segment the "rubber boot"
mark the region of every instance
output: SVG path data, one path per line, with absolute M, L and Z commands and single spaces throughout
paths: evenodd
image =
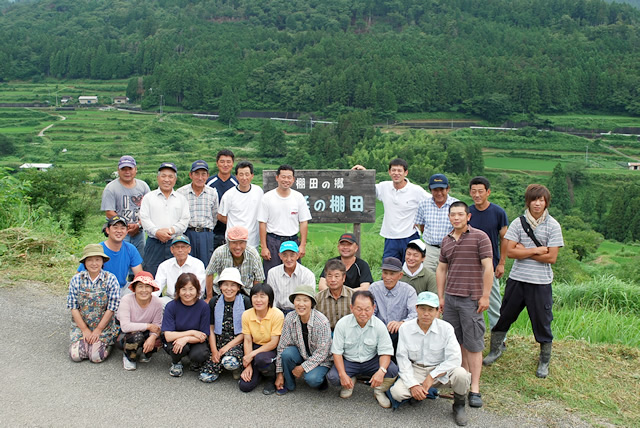
M 503 349 L 503 343 L 506 336 L 507 332 L 492 332 L 490 342 L 490 351 L 488 355 L 483 359 L 483 365 L 488 366 L 492 364 L 502 355 Z
M 467 425 L 468 421 L 468 416 L 467 418 L 465 406 L 466 402 L 465 395 L 461 394 L 454 393 L 453 411 L 455 423 L 459 426 L 463 426 Z
M 545 378 L 548 376 L 549 370 L 550 356 L 551 358 L 552 342 L 546 343 L 540 343 L 540 349 L 539 364 L 536 372 L 536 376 L 540 378 Z
M 374 388 L 374 395 L 379 405 L 384 408 L 391 408 L 392 403 L 388 398 L 385 393 L 393 384 L 397 378 L 385 378 L 380 386 Z

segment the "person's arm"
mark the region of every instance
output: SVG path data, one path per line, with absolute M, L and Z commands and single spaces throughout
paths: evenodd
M 173 342 L 179 339 L 186 339 L 185 343 L 202 343 L 206 340 L 207 336 L 206 334 L 198 330 L 189 330 L 185 331 L 164 331 L 165 340 L 168 342 Z
M 549 248 L 545 246 L 526 248 L 521 244 L 517 242 L 513 241 L 507 239 L 507 256 L 510 258 L 520 260 L 530 258 L 540 262 L 533 256 L 541 256 L 549 254 Z M 546 261 L 542 261 L 542 263 L 551 263 Z M 556 255 L 557 257 L 557 250 Z M 555 263 L 555 257 L 554 260 Z
M 379 364 L 380 368 L 373 375 L 370 380 L 370 387 L 374 388 L 382 385 L 386 371 L 391 361 L 391 355 L 379 355 Z
M 253 368 L 251 364 L 253 357 L 249 358 L 250 353 L 252 352 L 253 346 L 252 336 L 246 333 L 242 333 L 244 334 L 243 340 L 244 354 L 242 361 L 244 368 L 242 372 L 241 377 L 245 382 L 249 382 L 251 380 L 253 372 Z M 244 331 L 244 325 L 243 328 Z
M 213 275 L 207 275 L 206 278 L 206 293 L 205 300 L 208 304 L 209 302 L 213 296 Z
M 300 258 L 303 258 L 306 253 L 306 247 L 308 231 L 308 221 L 304 221 L 300 222 L 300 239 L 299 252 Z
M 114 210 L 105 210 L 105 216 L 110 219 L 111 218 L 117 215 L 117 212 Z
M 557 256 L 559 251 L 559 247 L 546 247 L 549 251 L 545 254 L 533 256 L 530 258 L 541 263 L 555 264 L 557 260 Z
M 160 297 L 167 285 L 167 280 L 168 276 L 165 270 L 165 264 L 161 263 L 157 268 L 157 272 L 155 276 L 155 281 L 160 290 L 152 292 L 152 295 Z
M 99 340 L 100 336 L 103 331 L 107 326 L 111 320 L 114 314 L 114 310 L 106 310 L 97 327 L 93 330 L 89 336 L 89 340 L 87 340 L 87 343 L 91 344 L 95 343 Z
M 241 332 L 240 334 L 236 335 L 233 340 L 232 340 L 226 345 L 219 349 L 219 355 L 222 356 L 228 352 L 229 350 L 243 342 L 244 336 Z
M 151 203 L 149 198 L 155 197 L 151 193 L 147 193 L 142 200 L 140 209 L 139 214 L 139 218 L 144 230 L 146 231 L 149 236 L 155 237 L 158 229 L 155 224 L 151 221 L 150 217 L 151 211 Z
M 333 356 L 334 364 L 339 375 L 340 381 L 343 388 L 349 389 L 353 389 L 354 385 L 351 379 L 346 372 L 344 364 L 343 356 L 340 354 L 335 354 L 334 352 Z
M 413 366 L 408 354 L 407 342 L 411 340 L 410 336 L 407 332 L 408 325 L 399 331 L 396 355 L 396 359 L 399 372 L 399 376 L 407 388 L 409 388 L 416 399 L 421 400 L 426 398 L 426 394 L 417 394 L 418 398 L 413 392 L 412 387 L 420 385 L 415 378 Z
M 507 241 L 504 237 L 509 227 L 505 226 L 500 229 L 499 234 L 500 259 L 495 271 L 495 277 L 499 279 L 504 275 L 504 270 L 506 261 L 507 253 Z
M 214 324 L 210 325 L 209 344 L 210 349 L 211 353 L 211 358 L 212 362 L 217 363 L 220 361 L 220 354 L 217 348 L 215 335 L 214 330 Z
M 318 290 L 321 291 L 322 291 L 328 288 L 326 281 L 327 280 L 323 277 L 320 277 L 318 284 Z
M 131 267 L 131 271 L 132 271 L 134 275 L 142 271 L 142 266 L 143 265 L 139 264 L 136 266 Z
M 222 223 L 227 224 L 227 216 L 224 216 L 219 213 L 218 212 L 217 217 L 218 221 Z
M 438 291 L 438 295 L 440 302 L 440 311 L 444 310 L 445 295 L 444 294 L 447 275 L 448 269 L 448 264 L 440 261 L 436 269 L 436 283 Z
M 78 328 L 82 331 L 83 335 L 83 339 L 88 342 L 88 339 L 91 334 L 91 331 L 86 323 L 83 319 L 79 309 L 71 309 L 72 318 Z
M 477 313 L 481 313 L 489 308 L 489 303 L 491 290 L 493 285 L 493 261 L 492 257 L 488 257 L 481 260 L 483 276 L 483 293 L 481 297 L 478 302 L 478 308 Z
M 183 234 L 186 230 L 189 224 L 190 216 L 189 204 L 187 200 L 184 196 L 180 194 L 180 199 L 183 201 L 181 215 L 179 219 L 176 223 L 172 225 L 172 236 L 177 236 Z M 214 221 L 216 217 L 214 214 Z
M 261 244 L 261 256 L 263 259 L 268 261 L 271 260 L 271 255 L 267 245 L 266 236 L 267 238 L 267 226 L 265 222 L 259 222 L 260 246 Z

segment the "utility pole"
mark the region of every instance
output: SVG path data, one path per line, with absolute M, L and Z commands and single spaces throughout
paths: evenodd
M 160 95 L 160 113 L 162 116 L 163 112 L 163 95 Z

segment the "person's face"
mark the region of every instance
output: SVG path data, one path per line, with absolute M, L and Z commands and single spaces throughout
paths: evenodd
M 450 209 L 449 219 L 454 229 L 458 230 L 463 229 L 466 227 L 469 220 L 472 214 L 467 214 L 464 207 L 457 206 Z
M 133 182 L 137 173 L 137 169 L 136 167 L 132 167 L 126 166 L 127 167 L 120 168 L 118 174 L 121 181 L 128 184 L 129 183 Z
M 191 305 L 195 303 L 198 298 L 197 291 L 196 287 L 190 282 L 182 287 L 179 292 L 179 297 L 183 304 L 187 305 Z
M 388 172 L 391 179 L 394 184 L 401 184 L 405 179 L 408 173 L 408 170 L 405 170 L 403 166 L 397 165 L 392 165 Z
M 249 187 L 254 177 L 254 175 L 249 167 L 245 167 L 243 168 L 239 168 L 236 174 L 236 176 L 240 185 L 240 187 L 245 188 Z
M 176 173 L 172 170 L 167 168 L 163 168 L 165 169 L 160 170 L 157 177 L 158 185 L 162 192 L 170 192 L 174 188 L 177 178 Z
M 440 206 L 446 202 L 448 195 L 449 191 L 449 187 L 445 188 L 436 188 L 430 189 L 434 202 L 439 206 Z
M 488 198 L 490 195 L 491 191 L 486 189 L 483 184 L 473 184 L 470 189 L 470 195 L 474 202 L 475 206 L 482 206 L 486 203 Z
M 199 169 L 197 170 L 189 173 L 189 176 L 192 181 L 193 185 L 198 189 L 203 188 L 209 175 L 208 171 L 205 169 Z
M 372 316 L 375 308 L 370 299 L 364 296 L 358 296 L 355 300 L 353 305 L 351 305 L 351 311 L 357 320 L 358 324 L 363 325 L 367 323 Z
M 232 255 L 237 258 L 242 256 L 243 255 L 247 245 L 247 241 L 232 241 L 230 242 L 229 243 L 229 248 Z
M 191 248 L 190 246 L 182 242 L 178 242 L 170 247 L 170 251 L 177 261 L 181 263 L 185 261 L 190 252 Z
M 220 174 L 225 175 L 230 174 L 231 170 L 233 167 L 233 160 L 230 156 L 226 156 L 224 155 L 219 157 L 219 158 L 216 162 L 218 170 Z
M 223 281 L 218 285 L 225 300 L 230 301 L 234 300 L 240 289 L 237 283 L 230 281 Z
M 293 185 L 294 181 L 294 175 L 292 171 L 288 170 L 282 170 L 279 175 L 276 175 L 276 180 L 278 184 L 278 187 L 284 190 L 288 189 Z
M 344 284 L 346 278 L 346 274 L 339 270 L 332 270 L 325 273 L 325 278 L 328 288 L 333 291 L 340 289 Z
M 392 289 L 397 283 L 404 273 L 402 271 L 398 271 L 400 272 L 383 269 L 382 272 L 382 279 L 384 284 L 387 289 Z
M 294 268 L 299 257 L 299 254 L 292 251 L 286 251 L 282 253 L 279 253 L 280 258 L 282 261 L 284 266 L 289 269 Z
M 358 245 L 349 241 L 344 240 L 339 242 L 338 246 L 338 250 L 342 258 L 348 258 L 353 257 L 356 253 L 358 249 Z
M 104 263 L 104 260 L 102 256 L 91 256 L 86 258 L 84 262 L 85 268 L 89 273 L 89 274 L 94 275 L 98 274 L 101 270 Z
M 421 252 L 413 248 L 407 248 L 405 255 L 405 261 L 408 267 L 413 271 L 424 261 L 424 257 Z
M 542 215 L 546 207 L 546 202 L 543 196 L 534 200 L 529 203 L 529 210 L 530 212 L 536 219 Z
M 268 308 L 269 298 L 267 294 L 263 292 L 259 292 L 255 294 L 251 297 L 251 299 L 253 308 L 257 311 L 261 311 L 269 309 Z
M 312 307 L 312 301 L 310 297 L 303 295 L 296 295 L 294 299 L 294 307 L 297 314 L 302 318 L 309 315 L 311 311 Z
M 430 325 L 434 319 L 438 317 L 439 313 L 439 309 L 426 305 L 420 305 L 416 307 L 418 319 L 418 323 L 424 325 Z
M 127 235 L 127 226 L 120 222 L 119 222 L 109 227 L 108 228 L 108 232 L 109 238 L 117 242 L 122 242 Z
M 135 294 L 137 298 L 143 301 L 149 300 L 151 298 L 152 294 L 153 288 L 151 285 L 140 282 L 138 282 L 135 287 Z

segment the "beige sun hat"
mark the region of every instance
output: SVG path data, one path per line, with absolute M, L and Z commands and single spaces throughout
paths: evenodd
M 94 256 L 102 256 L 105 263 L 111 259 L 104 253 L 104 250 L 101 244 L 90 244 L 84 247 L 82 256 L 80 260 L 80 264 L 85 262 L 86 258 Z

